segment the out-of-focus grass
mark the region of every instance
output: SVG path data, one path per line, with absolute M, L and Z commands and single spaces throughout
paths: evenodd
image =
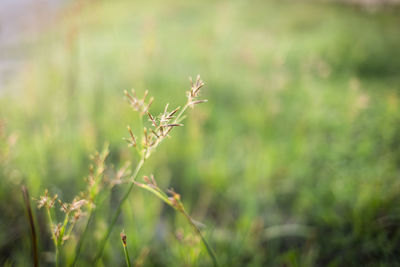
M 184 127 L 176 130 L 176 136 L 162 145 L 142 173 L 154 172 L 162 187 L 172 187 L 181 194 L 190 214 L 207 225 L 206 232 L 222 264 L 232 266 L 278 264 L 292 266 L 381 264 L 391 266 L 399 262 L 399 155 L 400 114 L 399 110 L 400 68 L 399 9 L 369 11 L 341 5 L 282 1 L 169 1 L 165 2 L 149 1 L 110 1 L 74 3 L 34 48 L 35 57 L 1 99 L 0 114 L 6 125 L 6 132 L 19 136 L 12 152 L 12 163 L 1 164 L 2 185 L 0 189 L 1 212 L 13 210 L 18 216 L 1 216 L 0 238 L 1 262 L 7 260 L 21 266 L 30 261 L 28 226 L 24 224 L 22 202 L 16 197 L 17 185 L 24 181 L 33 196 L 37 196 L 46 188 L 68 200 L 85 187 L 83 178 L 87 173 L 88 155 L 108 140 L 111 144 L 111 163 L 117 164 L 134 157 L 121 140 L 126 134 L 126 125 L 132 122 L 132 114 L 123 98 L 123 90 L 133 87 L 141 92 L 148 88 L 157 99 L 152 110 L 161 110 L 162 103 L 181 104 L 188 86 L 187 77 L 200 73 L 206 82 L 205 97 L 211 100 L 191 115 Z M 144 191 L 135 190 L 106 249 L 104 265 L 122 265 L 124 261 L 118 234 L 123 227 L 127 235 L 131 258 L 148 249 L 147 266 L 208 265 L 209 261 L 199 242 L 180 217 Z M 92 235 L 85 247 L 81 265 L 90 260 L 108 220 L 107 216 L 99 216 Z M 50 240 L 38 211 L 43 253 L 51 249 Z M 121 194 L 122 189 L 113 191 L 110 202 L 102 208 L 105 214 Z M 65 250 L 67 259 L 73 252 L 73 239 Z M 48 256 L 44 253 L 41 262 L 48 264 Z M 16 239 L 23 245 L 15 246 Z

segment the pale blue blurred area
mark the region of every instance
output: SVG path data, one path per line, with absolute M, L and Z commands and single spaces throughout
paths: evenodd
M 23 66 L 29 56 L 29 51 L 27 47 L 36 41 L 40 33 L 50 26 L 49 25 L 56 20 L 59 13 L 62 8 L 67 2 L 66 0 L 1 0 L 0 3 L 0 91 L 9 82 L 15 72 Z

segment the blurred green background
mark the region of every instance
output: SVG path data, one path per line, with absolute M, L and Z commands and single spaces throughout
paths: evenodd
M 190 111 L 183 127 L 175 130 L 172 137 L 160 146 L 141 173 L 154 175 L 162 188 L 172 187 L 181 195 L 189 213 L 207 226 L 203 229 L 223 266 L 400 266 L 400 95 L 400 9 L 395 6 L 364 6 L 332 2 L 286 1 L 69 1 L 36 41 L 26 47 L 32 55 L 0 92 L 0 264 L 15 266 L 31 266 L 29 230 L 19 186 L 25 184 L 35 199 L 47 188 L 68 202 L 85 187 L 84 177 L 88 175 L 89 155 L 109 141 L 111 153 L 108 164 L 118 167 L 126 160 L 135 161 L 135 156 L 122 140 L 134 115 L 123 97 L 123 89 L 135 88 L 141 95 L 147 88 L 156 99 L 151 111 L 158 114 L 166 102 L 173 106 L 183 105 L 189 85 L 188 77 L 199 74 L 206 83 L 203 96 L 210 101 Z M 135 188 L 107 245 L 101 266 L 124 266 L 124 257 L 119 238 L 120 230 L 125 229 L 132 259 L 144 258 L 144 266 L 209 266 L 211 262 L 201 244 L 183 218 L 146 191 Z M 124 191 L 125 185 L 115 188 L 93 227 L 79 266 L 87 266 L 96 251 L 98 241 L 109 221 L 113 207 Z M 43 266 L 52 266 L 53 248 L 43 211 L 34 208 L 39 231 L 40 257 Z M 69 240 L 65 248 L 66 259 L 72 255 L 75 240 Z

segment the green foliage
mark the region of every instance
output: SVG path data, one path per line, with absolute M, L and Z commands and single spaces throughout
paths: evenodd
M 176 107 L 183 102 L 188 83 L 184 78 L 200 73 L 208 86 L 202 95 L 210 101 L 189 115 L 184 127 L 176 129 L 174 138 L 165 141 L 142 169 L 145 174 L 154 173 L 160 188 L 174 188 L 191 217 L 207 226 L 202 231 L 215 251 L 222 266 L 320 266 L 397 265 L 400 245 L 399 230 L 400 95 L 400 33 L 398 8 L 370 11 L 342 5 L 281 1 L 164 1 L 102 1 L 71 3 L 59 21 L 32 49 L 35 55 L 0 98 L 0 123 L 5 129 L 0 137 L 1 212 L 0 233 L 0 263 L 27 266 L 31 261 L 29 231 L 20 194 L 20 186 L 23 182 L 36 198 L 46 189 L 70 203 L 76 194 L 86 188 L 84 177 L 88 175 L 89 154 L 110 142 L 108 164 L 120 168 L 126 160 L 137 162 L 138 158 L 121 138 L 126 136 L 126 125 L 137 126 L 128 105 L 123 101 L 123 90 L 133 86 L 140 96 L 148 88 L 156 99 L 152 107 L 155 114 L 161 113 L 166 102 Z M 210 261 L 203 246 L 183 217 L 145 191 L 135 189 L 122 207 L 122 213 L 105 248 L 100 266 L 124 266 L 125 259 L 120 243 L 120 230 L 125 230 L 132 265 L 142 262 L 146 266 L 210 266 Z M 113 190 L 96 213 L 96 218 L 83 246 L 80 264 L 89 265 L 119 200 L 128 187 L 122 184 Z M 46 252 L 53 251 L 50 234 L 46 227 L 46 213 L 40 209 L 36 214 L 39 227 L 40 259 L 44 266 L 54 264 Z M 72 236 L 64 247 L 64 259 L 71 264 L 78 239 Z M 77 223 L 75 230 L 81 233 L 85 225 Z

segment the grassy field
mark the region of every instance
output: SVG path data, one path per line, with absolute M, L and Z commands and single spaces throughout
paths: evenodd
M 141 96 L 147 88 L 155 99 L 151 109 L 153 114 L 161 113 L 166 102 L 173 107 L 184 104 L 186 91 L 191 88 L 187 77 L 199 74 L 206 83 L 202 96 L 210 101 L 189 112 L 183 127 L 175 129 L 171 138 L 162 143 L 146 163 L 138 177 L 153 174 L 162 189 L 173 188 L 180 194 L 187 211 L 195 220 L 203 223 L 202 232 L 213 247 L 221 266 L 394 266 L 400 265 L 400 105 L 400 9 L 394 7 L 374 10 L 332 3 L 289 1 L 72 1 L 57 23 L 49 26 L 39 41 L 30 48 L 34 56 L 0 97 L 0 264 L 7 266 L 31 266 L 32 260 L 29 225 L 22 199 L 21 185 L 26 185 L 32 197 L 37 198 L 47 189 L 69 203 L 86 185 L 85 178 L 89 173 L 90 155 L 109 143 L 110 154 L 106 164 L 118 168 L 129 160 L 133 170 L 139 159 L 121 138 L 129 136 L 125 125 L 137 125 L 135 116 L 124 97 L 124 90 L 134 88 Z M 119 233 L 124 230 L 131 260 L 144 266 L 211 266 L 211 261 L 199 238 L 181 215 L 146 191 L 135 187 L 125 205 L 97 266 L 124 266 L 125 261 Z M 118 202 L 129 187 L 126 183 L 111 189 L 91 225 L 77 266 L 90 266 Z M 40 261 L 42 266 L 54 266 L 54 251 L 45 211 L 32 202 L 39 238 Z M 76 226 L 73 237 L 65 243 L 62 252 L 62 267 L 72 262 L 76 245 L 87 218 L 83 218 Z M 57 208 L 58 222 L 62 214 Z

